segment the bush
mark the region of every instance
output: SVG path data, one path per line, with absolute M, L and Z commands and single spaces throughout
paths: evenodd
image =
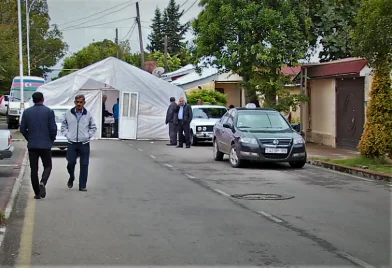
M 362 137 L 358 147 L 360 152 L 363 156 L 375 158 L 383 156 L 388 153 L 391 158 L 392 154 L 392 83 L 390 75 L 391 70 L 387 63 L 376 67 L 370 95 L 370 100 L 367 107 L 366 119 L 367 119 Z
M 187 94 L 187 100 L 189 104 L 193 105 L 197 104 L 198 101 L 201 97 L 204 101 L 204 104 L 208 104 L 221 105 L 226 106 L 227 101 L 226 96 L 227 95 L 214 90 L 204 89 L 202 90 L 194 91 L 190 93 Z

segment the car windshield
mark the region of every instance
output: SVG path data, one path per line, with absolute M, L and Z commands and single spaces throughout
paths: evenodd
M 68 110 L 66 109 L 53 109 L 55 115 L 55 119 L 56 123 L 62 123 L 63 119 L 64 121 L 66 111 Z
M 14 102 L 21 102 L 21 92 L 17 90 L 14 90 L 13 92 L 13 96 L 11 97 Z M 23 98 L 24 98 L 24 102 L 28 102 L 31 98 L 33 94 L 36 91 L 24 91 Z
M 271 113 L 273 112 L 255 111 L 248 111 L 246 112 L 242 112 L 238 113 L 237 128 L 242 129 L 248 128 L 251 129 L 257 129 L 269 131 L 278 131 L 287 130 L 291 128 L 281 115 L 277 112 Z
M 208 118 L 220 119 L 227 111 L 227 109 L 225 108 L 211 108 L 213 107 L 207 108 L 207 107 L 205 108 L 195 108 L 191 111 L 193 111 L 193 118 L 197 118 L 210 119 Z

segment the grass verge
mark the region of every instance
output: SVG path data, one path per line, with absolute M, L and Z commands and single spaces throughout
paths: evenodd
M 3 226 L 5 223 L 5 215 L 4 211 L 0 209 L 0 226 Z
M 346 166 L 359 168 L 366 169 L 386 174 L 388 174 L 392 175 L 392 164 L 385 158 L 379 158 L 375 159 L 363 157 L 355 157 L 357 158 L 340 159 L 318 158 L 317 160 L 323 161 L 326 162 L 338 164 Z

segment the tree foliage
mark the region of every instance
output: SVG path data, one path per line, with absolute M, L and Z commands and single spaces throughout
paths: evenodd
M 48 72 L 50 72 L 49 68 L 55 65 L 64 55 L 68 47 L 66 43 L 62 41 L 62 33 L 55 27 L 50 26 L 50 19 L 45 1 L 35 1 L 30 11 L 30 51 L 31 75 L 43 77 Z M 18 29 L 18 24 L 17 1 L 0 1 L 0 92 L 5 93 L 9 90 L 13 77 L 18 76 L 19 72 Z M 22 25 L 24 74 L 27 75 L 27 60 L 26 37 L 26 31 L 25 8 L 22 9 Z M 25 6 L 24 1 L 22 1 L 22 6 Z
M 140 53 L 131 53 L 131 48 L 128 41 L 120 42 L 119 46 L 111 40 L 106 39 L 102 41 L 92 43 L 70 56 L 64 60 L 63 70 L 59 73 L 58 77 L 64 76 L 73 72 L 77 69 L 81 69 L 109 57 L 116 57 L 119 52 L 119 59 L 135 66 L 141 66 L 141 60 Z M 159 66 L 164 66 L 164 54 L 159 51 L 152 53 L 145 53 L 145 60 L 156 60 Z M 181 65 L 181 60 L 176 56 L 171 57 L 168 53 L 168 66 L 173 70 L 178 69 Z M 74 70 L 68 70 L 73 68 Z
M 307 99 L 301 95 L 283 95 L 282 91 L 285 84 L 290 80 L 280 72 L 283 65 L 294 66 L 298 64 L 298 60 L 305 58 L 306 54 L 311 43 L 315 43 L 312 33 L 312 26 L 310 18 L 306 16 L 306 5 L 300 5 L 296 0 L 278 1 L 263 0 L 259 1 L 235 0 L 202 0 L 201 4 L 204 8 L 193 24 L 195 34 L 196 56 L 204 61 L 208 65 L 215 65 L 223 71 L 231 71 L 243 77 L 245 87 L 249 95 L 249 100 L 255 100 L 258 91 L 265 96 L 265 104 L 269 107 L 283 108 L 276 105 L 276 95 L 281 95 L 285 98 L 293 99 L 284 103 L 293 103 L 297 99 Z M 290 107 L 283 107 L 287 111 Z
M 355 0 L 315 0 L 309 2 L 309 8 L 313 24 L 314 38 L 320 38 L 320 43 L 323 47 L 319 54 L 320 62 L 324 62 L 351 57 L 352 55 L 351 41 L 350 31 L 354 28 L 356 24 L 354 20 L 355 17 L 361 4 L 361 1 Z
M 197 104 L 199 99 L 202 98 L 205 104 L 221 105 L 225 106 L 227 102 L 227 100 L 226 95 L 217 91 L 209 89 L 203 89 L 201 90 L 193 91 L 189 93 L 185 94 L 187 95 L 187 102 L 192 105 Z
M 161 51 L 162 53 L 164 50 L 164 38 L 163 23 L 161 10 L 157 7 L 155 11 L 151 26 L 152 31 L 150 35 L 149 34 L 148 39 L 151 43 L 147 45 L 147 49 L 151 52 Z
M 387 152 L 392 159 L 392 83 L 391 79 L 392 67 L 392 1 L 388 0 L 364 0 L 356 18 L 357 25 L 352 33 L 355 55 L 364 57 L 370 60 L 370 64 L 375 69 L 371 92 L 366 114 L 367 118 L 363 134 L 359 146 L 361 154 L 370 157 L 377 157 L 384 156 Z

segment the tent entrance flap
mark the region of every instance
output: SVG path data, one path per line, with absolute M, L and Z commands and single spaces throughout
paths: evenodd
M 138 115 L 139 97 L 139 93 L 135 92 L 122 91 L 120 99 L 120 108 L 121 110 L 119 118 L 119 139 L 137 139 Z

